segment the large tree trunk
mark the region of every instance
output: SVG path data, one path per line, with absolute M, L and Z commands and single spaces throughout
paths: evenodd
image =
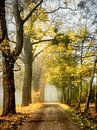
M 31 92 L 32 80 L 32 45 L 30 41 L 30 37 L 25 36 L 24 40 L 25 38 L 24 43 L 24 52 L 25 58 L 23 59 L 25 59 L 24 63 L 25 67 L 24 78 L 23 88 L 22 93 L 22 105 L 25 106 L 30 105 L 28 104 L 32 102 L 31 95 L 32 90 Z
M 90 110 L 89 109 L 89 104 L 91 96 L 92 85 L 93 83 L 94 76 L 96 65 L 97 60 L 97 56 L 96 56 L 94 61 L 94 65 L 92 70 L 90 84 L 88 90 L 88 94 L 86 100 L 85 112 L 86 111 Z
M 5 38 L 3 39 L 5 39 L 4 44 L 2 42 L 2 47 L 5 49 L 2 49 L 3 59 L 3 85 L 4 89 L 3 98 L 3 111 L 2 116 L 4 116 L 10 113 L 14 114 L 15 112 L 16 114 L 15 103 L 15 89 L 14 78 L 14 74 L 13 70 L 14 68 L 14 64 L 17 58 L 21 52 L 23 44 L 23 24 L 21 20 L 20 13 L 18 7 L 18 1 L 16 0 L 14 0 L 13 7 L 15 12 L 16 28 L 16 34 L 17 32 L 16 38 L 17 42 L 16 47 L 13 51 L 13 52 L 10 51 L 10 47 L 8 42 L 7 39 L 8 38 L 7 35 L 7 31 L 6 24 L 2 25 L 4 29 Z M 3 23 L 6 23 L 5 16 L 3 19 Z
M 13 67 L 14 67 L 12 63 L 7 59 L 9 57 L 5 58 L 4 56 L 3 61 L 3 92 L 4 90 L 3 97 L 3 111 L 2 116 L 6 116 L 7 114 L 12 113 L 12 114 L 16 113 L 15 106 L 15 89 L 14 80 L 14 76 Z
M 16 113 L 15 106 L 15 93 L 14 78 L 13 67 L 14 69 L 14 63 L 13 65 L 10 55 L 11 57 L 9 43 L 7 40 L 8 37 L 7 34 L 6 20 L 5 17 L 5 0 L 0 0 L 0 33 L 1 31 L 0 37 L 1 49 L 3 57 L 3 89 L 4 93 L 3 94 L 3 111 L 2 116 L 6 116 L 7 114 L 12 113 L 12 114 Z M 6 41 L 3 41 L 4 40 Z
M 95 111 L 97 114 L 97 73 L 96 75 L 96 80 L 95 93 Z
M 97 86 L 95 86 L 95 111 L 97 114 Z
M 23 26 L 26 21 L 30 18 L 32 14 L 36 9 L 42 2 L 38 3 L 35 7 L 27 16 L 23 21 L 21 18 L 19 7 L 19 3 L 18 0 L 13 0 L 13 7 L 16 24 L 16 46 L 12 53 L 10 51 L 9 42 L 7 47 L 5 44 L 5 40 L 3 45 L 2 41 L 3 43 L 3 40 L 8 38 L 7 35 L 6 21 L 5 16 L 5 0 L 0 0 L 0 44 L 2 43 L 3 47 L 2 52 L 4 58 L 3 61 L 3 84 L 4 88 L 3 103 L 3 114 L 1 115 L 5 115 L 4 116 L 10 113 L 14 114 L 15 112 L 16 114 L 15 105 L 15 93 L 14 76 L 14 71 L 13 73 L 14 64 L 16 60 L 20 54 L 23 46 Z

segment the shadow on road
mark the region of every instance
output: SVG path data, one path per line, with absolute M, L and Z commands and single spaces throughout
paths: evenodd
M 51 103 L 44 103 L 43 107 L 36 112 L 37 113 L 32 113 L 31 117 L 28 120 L 25 125 L 24 125 L 17 129 L 18 130 L 80 130 L 77 125 L 74 124 L 68 117 L 64 111 L 63 108 L 59 107 L 59 106 L 56 102 L 55 104 Z

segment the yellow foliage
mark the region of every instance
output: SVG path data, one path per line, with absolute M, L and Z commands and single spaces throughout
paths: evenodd
M 86 37 L 88 32 L 87 31 L 85 28 L 83 28 L 79 29 L 78 33 L 79 31 L 80 38 L 85 38 Z
M 38 10 L 38 15 L 39 13 L 38 18 L 39 20 L 46 21 L 48 20 L 48 15 L 45 11 L 45 10 L 41 8 L 41 9 Z
M 64 52 L 66 50 L 63 44 L 59 44 L 59 47 L 58 45 L 57 49 L 59 52 Z
M 92 66 L 92 64 L 88 65 L 89 64 L 82 64 L 84 65 L 77 66 L 77 73 L 78 75 L 81 74 L 85 76 L 88 76 L 90 74 Z
M 71 39 L 73 40 L 71 41 L 76 41 L 77 39 L 74 32 L 69 32 L 69 34 L 68 34 L 70 38 Z
M 76 74 L 76 67 L 68 66 L 67 66 L 65 71 L 70 74 L 71 74 L 71 76 L 77 75 Z

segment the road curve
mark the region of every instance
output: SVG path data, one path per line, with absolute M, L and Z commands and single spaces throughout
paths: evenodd
M 20 130 L 80 130 L 77 125 L 74 125 L 76 124 L 72 121 L 70 119 L 62 108 L 57 104 L 44 104 L 42 108 L 37 111 L 37 112 L 32 114 L 31 116 L 25 124 L 26 125 L 24 125 L 17 129 Z

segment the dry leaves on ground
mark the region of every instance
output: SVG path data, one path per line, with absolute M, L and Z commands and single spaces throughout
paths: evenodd
M 0 117 L 0 128 L 8 128 L 15 129 L 19 127 L 24 123 L 28 120 L 27 119 L 30 115 L 31 114 L 34 112 L 36 112 L 40 107 L 41 109 L 42 105 L 41 103 L 36 103 L 34 104 L 30 104 L 30 105 L 26 107 L 22 107 L 18 105 L 16 109 L 17 113 L 13 115 L 11 114 L 7 115 L 9 116 L 4 117 Z

